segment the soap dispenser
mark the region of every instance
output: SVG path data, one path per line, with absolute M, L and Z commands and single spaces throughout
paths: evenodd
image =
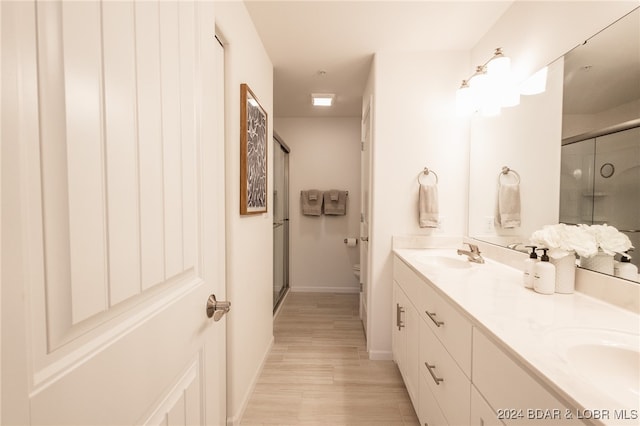
M 523 282 L 525 288 L 533 288 L 534 272 L 534 265 L 538 262 L 538 258 L 536 250 L 537 246 L 526 246 L 527 248 L 531 248 L 531 253 L 529 254 L 529 258 L 524 261 Z
M 540 262 L 536 263 L 534 267 L 534 280 L 533 287 L 536 292 L 543 294 L 553 294 L 555 291 L 555 266 L 549 262 L 549 258 L 547 254 L 547 248 L 542 248 L 543 252 L 544 252 L 540 259 Z
M 614 275 L 618 277 L 630 280 L 637 281 L 638 279 L 638 267 L 630 262 L 630 257 L 627 251 L 621 258 L 620 262 L 615 265 L 614 271 Z

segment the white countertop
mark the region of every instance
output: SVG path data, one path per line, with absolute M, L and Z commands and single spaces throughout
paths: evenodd
M 640 400 L 630 401 L 628 393 L 617 395 L 599 385 L 593 376 L 582 374 L 561 356 L 563 342 L 571 339 L 573 335 L 597 334 L 599 329 L 634 337 L 640 334 L 640 316 L 631 312 L 580 293 L 543 295 L 522 286 L 522 271 L 488 259 L 485 264 L 473 264 L 472 268 L 462 269 L 434 268 L 419 262 L 418 257 L 426 255 L 457 257 L 464 260 L 452 249 L 394 249 L 394 253 L 420 275 L 430 282 L 465 313 L 474 325 L 501 343 L 506 351 L 525 365 L 549 387 L 562 395 L 577 408 L 591 410 L 619 409 L 640 410 Z

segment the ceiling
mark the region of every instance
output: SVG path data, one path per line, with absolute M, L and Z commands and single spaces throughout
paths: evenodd
M 374 53 L 380 51 L 410 52 L 414 51 L 471 50 L 513 2 L 500 0 L 442 1 L 423 0 L 401 1 L 358 0 L 354 1 L 314 0 L 273 1 L 265 0 L 243 0 L 274 67 L 274 117 L 357 117 L 361 116 L 362 96 Z M 311 93 L 335 93 L 336 101 L 332 108 L 311 107 Z
M 564 74 L 563 114 L 597 114 L 640 99 L 640 7 L 586 41 L 565 55 Z

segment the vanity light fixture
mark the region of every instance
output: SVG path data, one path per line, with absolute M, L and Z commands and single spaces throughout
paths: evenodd
M 333 102 L 335 98 L 335 94 L 324 93 L 322 94 L 316 93 L 312 93 L 311 95 L 312 101 L 312 105 L 314 106 L 318 106 L 327 107 L 332 106 Z
M 499 115 L 502 107 L 509 107 L 518 105 L 520 101 L 520 93 L 511 73 L 511 62 L 509 57 L 505 56 L 501 48 L 496 48 L 492 57 L 482 65 L 478 65 L 474 74 L 464 81 L 456 94 L 458 115 L 467 115 L 479 110 L 484 116 L 492 116 Z

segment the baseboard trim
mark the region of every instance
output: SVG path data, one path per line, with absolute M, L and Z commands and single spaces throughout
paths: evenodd
M 258 369 L 256 373 L 252 379 L 251 384 L 248 389 L 244 396 L 241 404 L 239 409 L 237 413 L 231 417 L 227 417 L 227 426 L 235 426 L 240 425 L 241 421 L 250 399 L 254 391 L 257 384 L 259 378 L 265 366 L 267 360 L 274 344 L 274 337 L 272 336 L 269 344 Z
M 378 351 L 370 350 L 369 353 L 369 359 L 372 360 L 393 360 L 393 355 L 391 351 Z
M 360 292 L 359 287 L 326 287 L 322 286 L 308 287 L 291 287 L 289 291 L 296 293 L 305 293 L 309 292 L 326 293 L 347 293 L 351 294 Z

